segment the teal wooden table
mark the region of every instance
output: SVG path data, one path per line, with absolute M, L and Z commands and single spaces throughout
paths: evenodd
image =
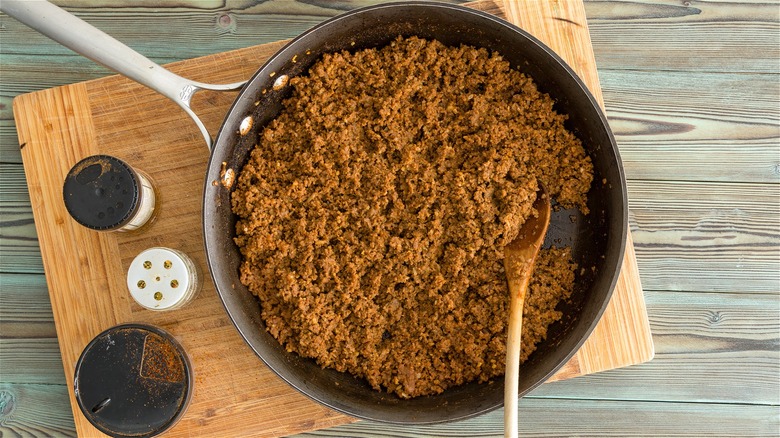
M 650 363 L 545 385 L 521 400 L 521 433 L 531 436 L 631 436 L 780 436 L 780 5 L 776 2 L 636 0 L 586 2 L 586 9 L 608 115 L 619 144 L 628 180 L 631 226 L 656 349 L 655 359 Z M 73 436 L 75 432 L 22 164 L 10 102 L 18 94 L 109 75 L 107 71 L 4 16 L 0 18 L 0 436 Z M 338 13 L 374 1 L 245 1 L 181 0 L 95 2 L 63 0 L 58 3 L 161 64 L 295 36 L 311 26 Z M 499 436 L 502 432 L 501 410 L 471 420 L 430 427 L 404 427 L 362 422 L 307 434 L 313 436 Z

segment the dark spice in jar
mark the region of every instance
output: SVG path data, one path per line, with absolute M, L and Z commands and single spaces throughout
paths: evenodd
M 183 382 L 185 375 L 184 364 L 179 353 L 172 344 L 159 336 L 155 334 L 149 334 L 145 339 L 141 364 L 139 372 L 140 376 L 146 378 L 159 381 L 172 382 Z

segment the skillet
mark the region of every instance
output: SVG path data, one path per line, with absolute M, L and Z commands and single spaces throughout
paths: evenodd
M 359 418 L 396 423 L 421 424 L 459 420 L 481 414 L 503 405 L 503 378 L 482 384 L 472 383 L 446 390 L 443 394 L 407 400 L 372 390 L 366 382 L 343 373 L 320 368 L 315 362 L 286 352 L 266 330 L 259 313 L 259 303 L 238 280 L 240 255 L 233 239 L 236 219 L 230 208 L 231 183 L 247 159 L 261 129 L 278 114 L 290 88 L 272 86 L 282 76 L 292 77 L 303 74 L 323 53 L 383 46 L 399 35 L 437 39 L 447 45 L 467 44 L 499 52 L 513 67 L 531 76 L 540 90 L 554 98 L 556 111 L 570 115 L 565 126 L 579 136 L 594 165 L 594 183 L 588 195 L 589 216 L 583 216 L 576 210 L 559 210 L 553 213 L 545 245 L 570 245 L 575 261 L 586 270 L 576 278 L 576 288 L 570 302 L 560 308 L 566 316 L 548 329 L 548 337 L 520 369 L 520 394 L 525 394 L 549 378 L 574 355 L 598 322 L 614 290 L 625 247 L 627 228 L 627 205 L 625 180 L 616 144 L 603 113 L 583 83 L 555 53 L 526 32 L 489 14 L 458 6 L 429 2 L 390 3 L 356 10 L 331 19 L 302 34 L 276 53 L 244 84 L 211 85 L 188 81 L 167 71 L 80 20 L 48 3 L 4 0 L 1 10 L 82 54 L 166 95 L 193 117 L 212 151 L 206 172 L 203 205 L 203 232 L 210 273 L 226 312 L 245 341 L 274 372 L 304 394 L 329 407 Z M 188 106 L 192 94 L 199 89 L 226 90 L 242 87 L 213 142 L 205 128 Z M 242 135 L 241 123 L 251 116 L 252 126 Z

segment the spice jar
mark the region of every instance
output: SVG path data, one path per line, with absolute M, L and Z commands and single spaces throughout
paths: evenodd
M 75 397 L 81 411 L 91 424 L 103 433 L 116 437 L 151 437 L 170 429 L 184 415 L 193 390 L 192 368 L 183 347 L 167 332 L 157 327 L 141 324 L 122 324 L 102 332 L 87 345 L 76 364 L 74 383 Z
M 91 229 L 101 231 L 130 231 L 135 230 L 150 222 L 154 216 L 157 198 L 152 180 L 148 175 L 141 171 L 136 170 L 120 159 L 106 155 L 94 155 L 79 161 L 68 173 L 63 186 L 63 197 L 67 212 L 80 224 Z
M 183 306 L 193 299 L 201 287 L 201 279 L 196 264 L 184 253 L 173 249 L 161 247 L 154 247 L 143 251 L 132 261 L 127 273 L 127 285 L 130 292 L 135 301 L 145 308 L 152 310 L 172 310 Z

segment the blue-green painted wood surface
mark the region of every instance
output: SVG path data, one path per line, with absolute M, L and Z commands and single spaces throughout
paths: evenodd
M 775 1 L 701 1 L 637 0 L 585 2 L 608 117 L 617 136 L 629 181 L 630 219 L 657 355 L 650 363 L 542 386 L 521 401 L 521 433 L 530 436 L 757 436 L 780 436 L 780 5 Z M 18 94 L 104 76 L 111 73 L 0 14 L 0 436 L 70 436 L 75 434 L 47 291 L 11 110 L 11 100 Z M 161 64 L 290 37 L 339 12 L 376 1 L 137 0 L 106 1 L 62 0 L 60 4 Z M 501 411 L 451 425 L 409 428 L 362 422 L 308 434 L 312 436 L 499 436 L 502 432 Z

